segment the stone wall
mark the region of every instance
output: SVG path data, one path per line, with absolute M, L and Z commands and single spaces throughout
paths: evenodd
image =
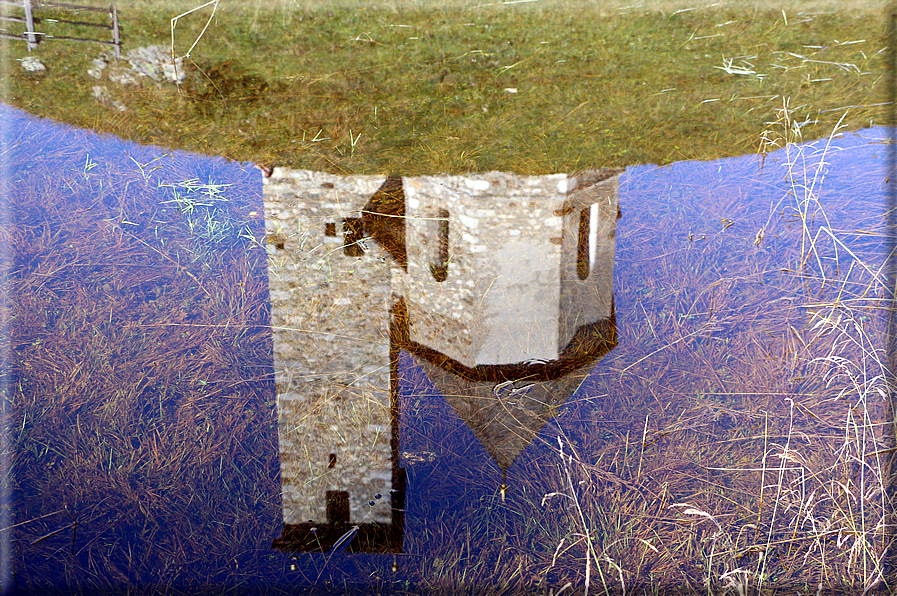
M 391 444 L 397 416 L 389 394 L 389 311 L 401 298 L 406 308 L 409 340 L 467 367 L 542 364 L 558 360 L 577 330 L 613 317 L 612 282 L 618 170 L 600 170 L 574 176 L 562 175 L 524 177 L 505 173 L 389 179 L 382 176 L 341 176 L 276 168 L 264 187 L 285 523 L 327 522 L 326 492 L 349 492 L 350 522 L 389 521 L 389 492 L 396 453 Z M 546 397 L 536 419 L 530 432 L 536 432 L 561 402 L 539 387 Z M 500 437 L 487 447 L 504 469 L 522 446 L 499 447 Z M 492 387 L 471 387 L 470 393 L 493 395 Z M 473 430 L 482 441 L 500 431 Z
M 371 241 L 361 256 L 348 256 L 343 245 L 343 220 L 357 218 L 361 209 L 382 183 L 385 177 L 341 177 L 316 172 L 276 170 L 265 182 L 264 199 L 269 255 L 269 274 L 285 524 L 326 521 L 326 490 L 349 491 L 351 521 L 389 521 L 389 499 L 374 499 L 377 494 L 388 496 L 391 484 L 388 311 L 390 304 L 389 271 L 393 264 L 384 250 Z

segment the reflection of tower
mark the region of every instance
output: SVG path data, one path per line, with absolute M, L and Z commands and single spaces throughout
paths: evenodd
M 587 374 L 591 365 L 615 345 L 612 285 L 619 170 L 598 170 L 571 176 L 520 177 L 507 174 L 407 178 L 341 177 L 320 173 L 276 170 L 265 186 L 266 219 L 269 231 L 270 279 L 281 450 L 285 532 L 277 547 L 328 550 L 347 529 L 358 525 L 352 549 L 400 550 L 404 488 L 403 471 L 398 467 L 397 356 L 400 348 L 410 351 L 504 472 Z

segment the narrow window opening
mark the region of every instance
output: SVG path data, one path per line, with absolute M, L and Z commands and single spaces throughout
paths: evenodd
M 596 267 L 596 257 L 598 249 L 598 244 L 599 240 L 598 235 L 600 221 L 599 204 L 592 204 L 590 208 L 591 215 L 590 219 L 589 236 L 589 268 L 590 272 L 595 271 Z
M 327 522 L 330 524 L 342 524 L 349 523 L 350 519 L 349 493 L 345 491 L 326 491 L 326 510 Z
M 363 238 L 364 227 L 362 218 L 344 218 L 343 223 L 344 255 L 354 257 L 360 257 L 364 255 L 364 250 L 360 243 Z
M 269 245 L 273 245 L 277 250 L 285 250 L 285 238 L 276 233 L 272 233 L 267 236 L 267 241 Z
M 588 278 L 590 271 L 590 231 L 591 209 L 585 208 L 580 211 L 580 216 L 578 236 L 577 265 L 577 274 L 580 279 L 584 280 Z
M 430 272 L 436 282 L 444 282 L 447 278 L 447 273 L 449 254 L 449 212 L 445 209 L 440 209 L 436 219 L 437 221 L 437 230 L 435 262 L 431 262 L 430 267 Z

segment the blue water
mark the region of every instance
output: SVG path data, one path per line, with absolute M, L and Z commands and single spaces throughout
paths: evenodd
M 255 346 L 253 358 L 228 364 L 241 371 L 247 387 L 210 394 L 208 400 L 242 399 L 255 418 L 244 437 L 249 452 L 204 463 L 208 485 L 173 487 L 179 472 L 150 471 L 94 492 L 82 486 L 47 498 L 41 487 L 55 487 L 49 466 L 64 466 L 77 452 L 44 436 L 39 443 L 23 431 L 32 424 L 17 404 L 35 402 L 22 361 L 32 366 L 59 366 L 39 358 L 40 338 L 23 338 L 18 330 L 30 306 L 17 303 L 16 285 L 54 272 L 68 280 L 45 299 L 64 314 L 73 297 L 63 289 L 88 282 L 93 270 L 78 268 L 91 261 L 82 238 L 67 244 L 66 236 L 89 227 L 66 225 L 67 218 L 105 210 L 94 239 L 97 246 L 125 237 L 131 249 L 142 247 L 143 263 L 124 255 L 119 266 L 135 268 L 181 260 L 197 281 L 176 319 L 159 312 L 159 321 L 202 322 L 191 342 L 218 341 L 227 317 L 214 319 L 211 297 L 203 295 L 205 277 L 242 272 L 223 302 L 251 291 L 262 302 L 267 296 L 265 262 L 261 172 L 250 164 L 140 145 L 51 122 L 2 105 L 0 148 L 4 169 L 2 234 L 54 246 L 56 262 L 42 261 L 20 249 L 6 258 L 11 319 L 4 334 L 12 343 L 5 376 L 12 443 L 29 457 L 13 453 L 4 462 L 15 470 L 7 495 L 13 511 L 3 522 L 6 553 L 14 564 L 3 568 L 2 584 L 38 591 L 70 582 L 113 588 L 167 584 L 194 588 L 220 586 L 236 575 L 244 579 L 241 587 L 314 585 L 336 588 L 349 583 L 402 587 L 407 561 L 424 556 L 433 534 L 470 534 L 472 518 L 487 535 L 523 532 L 527 512 L 536 512 L 544 492 L 527 488 L 527 477 L 541 466 L 557 466 L 557 437 L 584 450 L 616 432 L 631 431 L 633 445 L 641 440 L 639 424 L 659 399 L 651 373 L 672 363 L 696 378 L 677 377 L 680 384 L 696 383 L 706 365 L 724 386 L 739 364 L 714 360 L 759 327 L 771 337 L 791 325 L 800 328 L 808 322 L 807 304 L 851 296 L 863 300 L 883 297 L 873 272 L 882 272 L 890 241 L 884 231 L 888 169 L 888 129 L 872 128 L 792 148 L 799 160 L 781 151 L 722 160 L 628 167 L 621 180 L 614 284 L 619 346 L 601 361 L 563 409 L 509 470 L 507 502 L 496 492 L 502 473 L 406 353 L 401 357 L 401 452 L 417 454 L 452 444 L 451 457 L 435 452 L 433 461 L 403 462 L 408 471 L 405 553 L 401 555 L 286 554 L 270 548 L 281 529 L 274 391 L 268 344 Z M 188 528 L 171 523 L 172 517 L 141 506 L 140 493 L 166 491 L 192 512 L 189 491 L 203 492 L 205 501 L 229 506 L 218 511 L 195 511 L 196 523 Z M 804 184 L 818 174 L 813 195 L 824 208 L 809 223 L 818 243 L 802 268 L 800 220 L 794 215 L 805 190 L 789 182 L 789 170 Z M 129 320 L 127 313 L 100 309 L 86 317 L 97 327 L 154 322 Z M 135 291 L 151 302 L 164 292 L 165 279 L 150 279 Z M 769 383 L 784 391 L 797 391 L 796 369 Z M 161 417 L 134 446 L 169 431 Z M 71 361 L 85 367 L 100 366 L 73 344 Z M 263 307 L 242 325 L 271 325 Z M 184 355 L 184 377 L 200 375 L 191 365 L 195 353 Z M 475 568 L 479 549 L 468 547 L 463 563 Z M 222 470 L 242 479 L 239 487 L 220 482 Z M 776 307 L 765 297 L 771 286 L 784 298 Z M 722 392 L 726 387 L 697 386 L 701 396 Z M 107 397 L 96 393 L 85 402 L 96 407 Z M 158 452 L 159 461 L 174 460 L 176 451 Z M 224 547 L 238 530 L 240 548 Z M 82 424 L 75 411 L 63 424 Z M 60 384 L 72 370 L 58 370 Z

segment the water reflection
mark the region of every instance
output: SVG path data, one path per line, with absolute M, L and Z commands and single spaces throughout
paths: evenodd
M 616 345 L 612 288 L 619 170 L 608 169 L 567 176 L 523 177 L 494 173 L 480 176 L 395 178 L 368 176 L 344 177 L 315 172 L 276 170 L 266 181 L 265 204 L 271 262 L 269 266 L 286 532 L 278 547 L 329 550 L 356 531 L 363 549 L 401 550 L 405 483 L 399 459 L 398 352 L 403 349 L 413 354 L 439 390 L 502 471 L 502 491 L 508 470 L 588 373 L 592 364 Z
M 235 570 L 276 577 L 281 561 L 257 561 L 279 530 L 280 505 L 275 486 L 279 469 L 273 399 L 265 253 L 251 238 L 264 239 L 259 172 L 250 166 L 134 144 L 34 118 L 2 106 L 3 204 L 3 243 L 12 253 L 3 274 L 9 309 L 3 335 L 9 346 L 9 369 L 4 370 L 5 438 L 8 448 L 6 490 L 14 506 L 3 526 L 8 568 L 2 584 L 41 594 L 67 586 L 88 592 L 168 584 L 198 587 L 232 584 Z
M 884 217 L 888 130 L 870 129 L 761 156 L 630 168 L 608 179 L 535 189 L 545 209 L 510 207 L 510 191 L 495 192 L 500 206 L 464 205 L 463 194 L 486 193 L 499 179 L 346 177 L 278 172 L 305 189 L 300 198 L 248 165 L 142 147 L 48 123 L 4 107 L 3 236 L 12 252 L 6 266 L 8 367 L 3 378 L 11 510 L 1 527 L 11 562 L 2 581 L 41 594 L 52 588 L 113 589 L 351 586 L 412 590 L 419 587 L 557 590 L 568 583 L 612 589 L 813 586 L 850 589 L 872 585 L 881 569 L 894 445 L 883 337 L 888 294 L 882 274 L 890 243 Z M 276 230 L 267 211 L 275 200 L 299 225 Z

